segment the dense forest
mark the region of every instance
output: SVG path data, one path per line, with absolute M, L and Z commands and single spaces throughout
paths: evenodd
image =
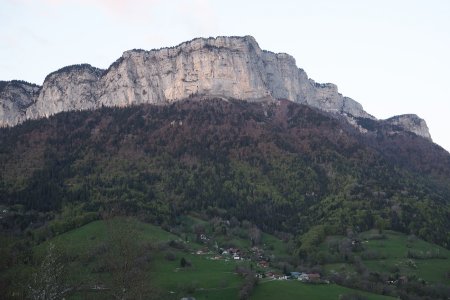
M 325 234 L 343 234 L 349 229 L 358 232 L 374 228 L 394 230 L 409 233 L 449 248 L 450 208 L 450 155 L 440 147 L 420 137 L 379 122 L 360 119 L 359 124 L 370 131 L 363 134 L 344 120 L 312 108 L 287 101 L 265 104 L 212 99 L 207 101 L 188 100 L 165 106 L 144 105 L 125 108 L 104 108 L 94 111 L 60 113 L 47 119 L 28 121 L 17 127 L 0 129 L 0 205 L 2 209 L 1 227 L 3 232 L 18 234 L 29 232 L 38 240 L 78 227 L 97 218 L 105 211 L 117 210 L 155 224 L 174 224 L 180 216 L 192 211 L 203 211 L 211 216 L 230 217 L 250 221 L 266 232 L 284 232 L 296 237 L 298 255 L 306 256 L 314 252 L 314 248 Z M 65 218 L 56 218 L 65 213 Z

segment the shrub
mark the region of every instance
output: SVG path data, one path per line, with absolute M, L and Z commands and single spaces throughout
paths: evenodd
M 186 249 L 186 245 L 184 243 L 173 240 L 171 240 L 168 244 L 170 247 L 181 250 L 185 250 Z
M 180 260 L 180 266 L 183 268 L 187 267 L 191 267 L 191 262 L 190 262 L 183 257 Z

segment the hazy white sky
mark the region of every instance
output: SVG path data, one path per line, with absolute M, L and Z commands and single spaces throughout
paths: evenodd
M 450 151 L 449 119 L 450 115 L 450 0 L 291 0 L 266 1 L 262 0 L 125 0 L 0 0 L 0 80 L 20 79 L 41 84 L 48 73 L 70 64 L 87 63 L 105 69 L 126 50 L 134 48 L 150 49 L 175 45 L 195 37 L 205 37 L 223 35 L 253 35 L 264 50 L 289 53 L 295 57 L 299 68 L 303 68 L 316 82 L 331 82 L 337 84 L 341 93 L 360 102 L 368 112 L 380 119 L 403 113 L 416 113 L 427 121 L 432 136 L 435 142 Z

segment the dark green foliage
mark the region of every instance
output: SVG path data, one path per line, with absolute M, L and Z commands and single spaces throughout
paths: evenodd
M 192 264 L 183 257 L 180 260 L 180 267 L 184 268 L 186 267 L 190 267 L 191 265 Z
M 0 204 L 9 207 L 18 203 L 36 214 L 55 214 L 68 205 L 80 206 L 90 216 L 113 210 L 137 216 L 146 221 L 161 224 L 174 224 L 179 216 L 191 211 L 220 211 L 222 217 L 228 219 L 249 220 L 265 232 L 290 232 L 298 237 L 300 253 L 312 252 L 324 234 L 316 231 L 322 225 L 327 234 L 344 234 L 349 227 L 358 232 L 377 227 L 380 231 L 390 228 L 415 235 L 448 247 L 450 243 L 450 218 L 448 198 L 450 191 L 450 154 L 424 139 L 405 133 L 389 135 L 389 128 L 372 126 L 378 133 L 362 135 L 345 122 L 308 107 L 284 101 L 277 105 L 215 100 L 201 102 L 188 100 L 167 106 L 144 106 L 124 108 L 105 108 L 95 111 L 62 113 L 48 119 L 26 122 L 21 126 L 0 130 Z M 54 222 L 49 229 L 58 234 L 73 225 Z M 20 227 L 21 231 L 31 224 L 32 220 L 23 218 Z M 17 229 L 17 225 L 9 224 L 7 230 Z M 74 219 L 73 224 L 82 224 Z

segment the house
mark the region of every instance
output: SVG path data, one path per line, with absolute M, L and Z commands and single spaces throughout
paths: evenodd
M 230 248 L 227 250 L 230 255 L 240 254 L 238 253 L 240 253 L 240 249 L 236 248 Z
M 304 273 L 301 273 L 298 277 L 297 279 L 301 281 L 305 282 L 309 281 L 309 277 L 308 274 Z
M 293 279 L 298 279 L 301 274 L 300 272 L 290 272 L 290 277 Z
M 196 251 L 196 254 L 199 255 L 207 254 L 209 251 L 209 249 L 205 247 Z
M 311 274 L 307 274 L 309 279 L 308 281 L 311 282 L 316 282 L 320 281 L 320 274 L 316 273 L 309 273 Z
M 405 276 L 400 276 L 398 279 L 398 283 L 403 284 L 409 283 L 408 282 L 408 278 Z
M 269 267 L 269 263 L 267 261 L 263 260 L 257 263 L 259 264 L 256 264 L 260 267 L 265 268 Z
M 256 246 L 255 246 L 250 249 L 252 253 L 259 257 L 261 257 L 263 253 L 263 250 L 260 248 Z
M 278 280 L 286 280 L 287 278 L 287 276 L 283 274 L 277 273 L 272 273 L 271 279 L 272 278 Z

